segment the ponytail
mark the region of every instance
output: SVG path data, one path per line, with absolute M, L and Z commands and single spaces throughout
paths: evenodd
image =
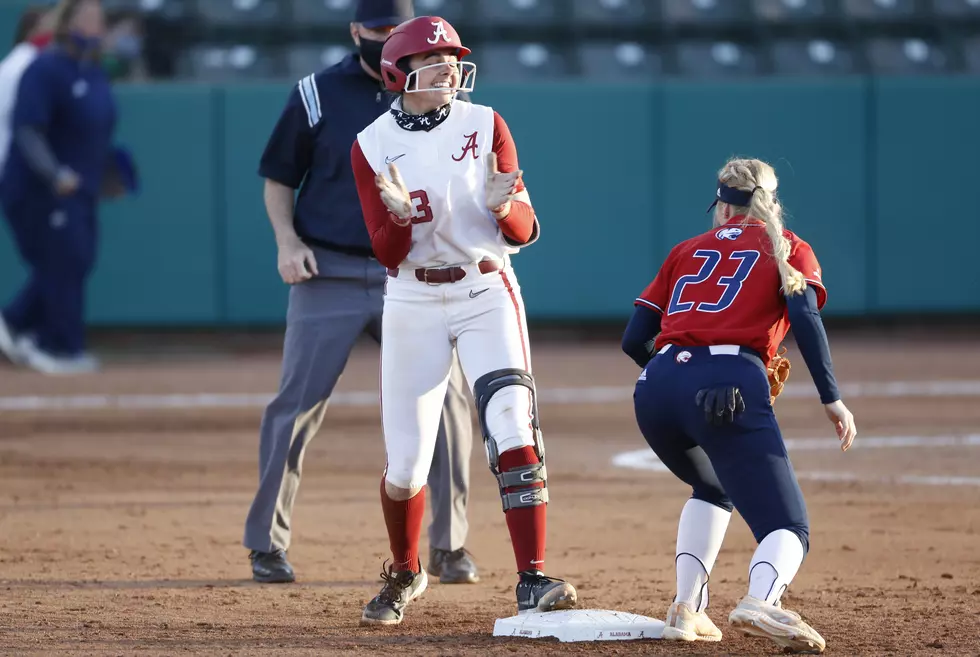
M 784 225 L 782 215 L 782 208 L 775 195 L 778 182 L 774 170 L 767 163 L 757 160 L 736 159 L 726 164 L 719 174 L 719 180 L 726 185 L 747 191 L 754 190 L 748 207 L 740 208 L 747 216 L 763 221 L 772 247 L 772 256 L 777 263 L 783 292 L 789 296 L 802 294 L 807 286 L 803 274 L 788 262 L 791 249 L 790 241 L 784 236 Z
M 771 192 L 759 186 L 754 193 L 748 211 L 748 216 L 762 220 L 765 224 L 766 233 L 770 240 L 772 248 L 772 255 L 777 264 L 784 294 L 791 296 L 803 293 L 806 287 L 806 283 L 802 274 L 788 262 L 791 248 L 790 241 L 783 235 L 784 227 L 782 216 L 782 208 Z

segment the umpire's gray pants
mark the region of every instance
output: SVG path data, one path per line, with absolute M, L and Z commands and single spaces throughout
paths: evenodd
M 261 423 L 259 453 L 259 487 L 247 517 L 243 543 L 248 549 L 267 552 L 277 548 L 288 549 L 291 541 L 292 511 L 299 485 L 305 449 L 323 420 L 328 400 L 343 371 L 353 346 L 364 330 L 380 343 L 385 271 L 378 261 L 314 248 L 320 276 L 290 288 L 280 387 L 277 396 L 266 408 Z M 430 547 L 452 551 L 464 546 L 468 529 L 466 510 L 469 486 L 469 464 L 472 445 L 472 427 L 465 382 L 457 360 L 452 371 L 428 482 L 433 516 L 429 531 Z

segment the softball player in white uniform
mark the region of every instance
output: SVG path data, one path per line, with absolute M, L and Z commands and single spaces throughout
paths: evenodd
M 497 477 L 520 576 L 517 588 L 518 611 L 547 611 L 574 607 L 577 592 L 569 583 L 543 575 L 547 496 L 543 446 L 538 421 L 523 303 L 509 257 L 538 238 L 539 227 L 517 165 L 516 147 L 503 119 L 488 106 L 453 101 L 457 91 L 473 89 L 475 65 L 460 60 L 469 54 L 452 26 L 440 17 L 422 16 L 402 24 L 387 38 L 382 55 L 382 75 L 386 88 L 399 96 L 390 110 L 360 133 L 352 148 L 352 163 L 373 249 L 388 272 L 382 331 L 381 404 L 387 459 L 380 495 L 394 562 L 383 574 L 384 588 L 364 609 L 362 624 L 396 624 L 402 621 L 405 606 L 426 588 L 426 576 L 417 556 L 425 489 L 454 347 L 473 390 L 492 473 Z

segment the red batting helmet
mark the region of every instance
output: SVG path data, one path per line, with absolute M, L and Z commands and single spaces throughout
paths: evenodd
M 381 62 L 381 73 L 386 89 L 395 93 L 408 92 L 408 83 L 411 75 L 417 72 L 409 69 L 407 59 L 412 56 L 437 50 L 454 50 L 459 60 L 470 54 L 470 50 L 462 45 L 459 35 L 450 23 L 444 19 L 436 16 L 420 16 L 398 25 L 388 36 L 383 47 Z M 460 61 L 461 90 L 471 91 L 475 76 L 475 63 Z M 429 89 L 415 89 L 414 91 L 426 91 Z M 471 82 L 469 88 L 465 88 L 467 82 Z

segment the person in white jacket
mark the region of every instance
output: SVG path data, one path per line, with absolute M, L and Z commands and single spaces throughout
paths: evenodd
M 46 6 L 28 7 L 22 15 L 15 34 L 15 46 L 7 56 L 0 61 L 0 177 L 1 179 L 12 141 L 11 118 L 16 101 L 19 84 L 23 74 L 39 53 L 53 38 L 54 14 L 51 7 Z M 21 357 L 13 336 L 0 316 L 0 352 L 13 362 L 19 362 Z
M 22 15 L 15 34 L 15 46 L 7 56 L 0 61 L 0 175 L 2 175 L 4 165 L 8 156 L 11 139 L 10 121 L 19 83 L 24 72 L 35 58 L 40 50 L 51 38 L 51 24 L 53 17 L 49 7 L 30 7 Z

